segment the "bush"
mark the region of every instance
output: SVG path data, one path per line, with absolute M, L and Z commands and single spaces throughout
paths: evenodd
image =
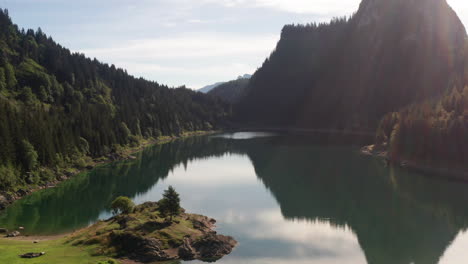
M 17 184 L 16 178 L 17 180 L 16 170 L 11 166 L 0 166 L 0 189 L 5 190 L 11 189 L 13 187 Z
M 22 140 L 21 145 L 21 151 L 23 167 L 26 171 L 30 171 L 34 169 L 38 164 L 38 154 L 35 150 L 33 145 L 28 141 L 26 140 Z
M 111 207 L 113 214 L 116 215 L 120 213 L 124 214 L 128 214 L 132 212 L 133 212 L 135 205 L 131 199 L 130 198 L 123 196 L 121 196 L 117 198 L 112 202 Z

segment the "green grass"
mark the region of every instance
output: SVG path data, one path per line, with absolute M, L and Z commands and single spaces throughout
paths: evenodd
M 178 216 L 167 226 L 167 220 L 159 211 L 159 204 L 148 202 L 136 207 L 133 213 L 125 215 L 120 215 L 105 221 L 99 221 L 91 226 L 64 237 L 58 238 L 50 238 L 50 240 L 41 240 L 36 244 L 33 243 L 34 237 L 27 240 L 20 240 L 0 238 L 0 263 L 19 264 L 97 264 L 101 261 L 104 261 L 120 255 L 118 246 L 113 243 L 115 235 L 127 235 L 129 233 L 141 238 L 154 238 L 158 240 L 162 243 L 163 249 L 175 249 L 183 243 L 184 237 L 190 237 L 195 240 L 201 237 L 206 233 L 198 229 L 194 228 L 194 221 L 205 221 L 206 217 L 193 214 L 182 213 Z M 23 259 L 18 256 L 27 253 L 39 253 L 46 252 L 44 256 L 32 259 Z M 125 220 L 125 224 L 121 225 L 121 220 Z M 178 263 L 176 262 L 166 262 L 169 263 Z
M 70 244 L 66 244 L 64 239 L 45 241 L 39 241 L 39 243 L 35 244 L 31 241 L 26 241 L 12 240 L 4 238 L 0 238 L 0 263 L 17 264 L 60 264 L 64 263 L 69 264 L 96 264 L 102 261 L 110 260 L 108 257 L 96 256 L 92 256 L 93 246 L 73 246 Z M 18 256 L 21 254 L 28 253 L 31 252 L 37 253 L 42 252 L 46 252 L 46 254 L 38 258 L 30 259 L 23 259 Z

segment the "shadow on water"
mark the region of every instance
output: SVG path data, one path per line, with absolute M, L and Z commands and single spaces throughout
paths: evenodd
M 0 216 L 0 226 L 10 228 L 24 226 L 30 234 L 50 234 L 68 232 L 85 226 L 96 221 L 115 197 L 122 195 L 133 197 L 147 192 L 156 184 L 167 177 L 174 168 L 199 160 L 222 156 L 227 153 L 246 155 L 251 161 L 257 176 L 278 202 L 284 218 L 290 220 L 329 221 L 333 226 L 348 227 L 354 232 L 369 263 L 389 264 L 410 263 L 436 263 L 459 232 L 468 227 L 468 185 L 425 177 L 395 168 L 386 168 L 380 160 L 359 155 L 356 148 L 341 140 L 319 137 L 292 137 L 274 136 L 236 140 L 231 137 L 196 137 L 150 148 L 139 154 L 139 159 L 131 162 L 117 163 L 101 167 L 87 174 L 80 175 L 56 188 L 38 192 L 15 203 Z

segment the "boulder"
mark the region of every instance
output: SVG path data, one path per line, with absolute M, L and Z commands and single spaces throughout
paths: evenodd
M 121 251 L 130 253 L 129 258 L 138 261 L 148 263 L 146 262 L 164 261 L 169 260 L 173 260 L 174 258 L 169 256 L 163 249 L 161 243 L 157 239 L 151 238 L 146 238 L 130 232 L 115 232 L 111 234 L 112 244 L 116 247 Z
M 9 203 L 8 199 L 5 196 L 1 195 L 0 196 L 0 210 L 5 209 Z
M 178 248 L 178 254 L 181 259 L 186 260 L 192 260 L 197 259 L 209 261 L 215 260 L 219 259 L 228 254 L 230 254 L 237 243 L 232 237 L 217 235 L 213 233 L 210 233 L 199 239 L 195 241 L 189 238 L 184 238 L 183 244 Z
M 21 197 L 26 196 L 28 193 L 29 192 L 23 189 L 19 189 L 17 192 L 17 194 Z
M 6 237 L 11 238 L 12 237 L 16 237 L 20 235 L 20 232 L 18 231 L 14 231 L 12 232 L 7 234 Z
M 8 233 L 8 229 L 4 228 L 0 228 L 0 234 L 3 234 Z
M 197 254 L 196 250 L 191 246 L 192 242 L 193 241 L 189 238 L 184 238 L 183 243 L 179 248 L 178 250 L 178 254 L 181 259 L 186 260 L 194 260 Z
M 192 243 L 192 247 L 196 249 L 201 260 L 214 260 L 219 259 L 225 255 L 230 254 L 237 243 L 233 238 L 229 236 L 217 235 L 211 233 L 206 235 L 202 238 Z

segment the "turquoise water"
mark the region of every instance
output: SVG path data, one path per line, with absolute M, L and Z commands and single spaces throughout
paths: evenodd
M 355 264 L 360 263 L 396 264 L 401 263 L 463 263 L 467 260 L 468 235 L 464 232 L 468 224 L 468 185 L 424 176 L 395 168 L 387 167 L 380 160 L 359 155 L 359 146 L 335 139 L 313 136 L 286 136 L 263 133 L 236 133 L 190 138 L 147 149 L 138 155 L 138 160 L 111 164 L 76 177 L 55 188 L 38 192 L 17 202 L 0 215 L 0 227 L 12 228 L 24 225 L 28 234 L 55 234 L 69 232 L 110 216 L 109 205 L 114 198 L 121 195 L 132 197 L 137 203 L 160 200 L 163 189 L 172 184 L 181 195 L 182 205 L 187 211 L 206 215 L 218 219 L 217 232 L 235 237 L 239 245 L 232 254 L 221 259 L 218 263 L 325 263 Z

